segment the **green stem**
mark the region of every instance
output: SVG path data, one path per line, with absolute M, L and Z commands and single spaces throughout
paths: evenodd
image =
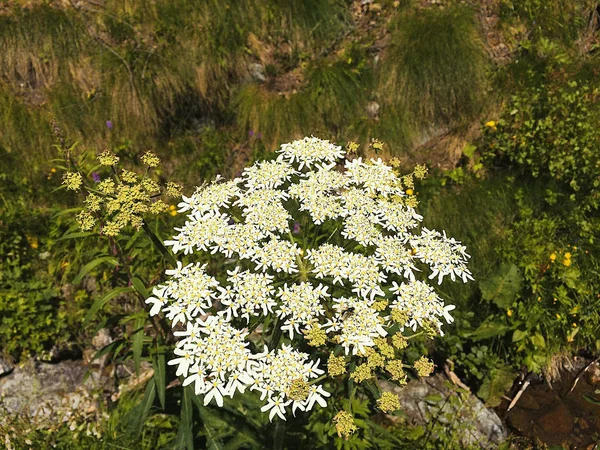
M 159 250 L 164 257 L 172 266 L 177 267 L 177 261 L 156 235 L 150 228 L 146 222 L 144 221 L 142 225 L 143 229 L 157 249 Z
M 285 436 L 286 426 L 286 422 L 282 420 L 278 420 L 275 427 L 274 441 L 273 450 L 282 450 L 284 442 Z
M 279 316 L 274 326 L 274 329 L 272 337 L 268 347 L 270 351 L 271 350 L 275 349 L 278 345 L 282 336 L 283 330 L 281 329 L 282 321 L 282 320 Z

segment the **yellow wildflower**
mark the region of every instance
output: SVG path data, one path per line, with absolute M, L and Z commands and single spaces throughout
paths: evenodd
M 486 122 L 485 127 L 489 128 L 493 128 L 491 129 L 495 130 L 497 129 L 497 125 L 495 121 L 491 120 L 491 121 Z
M 414 176 L 418 179 L 424 179 L 428 173 L 428 169 L 426 165 L 418 164 L 417 164 L 414 169 Z
M 308 398 L 310 386 L 307 382 L 301 379 L 297 379 L 292 382 L 288 389 L 287 394 L 288 398 L 292 400 L 299 401 L 303 401 Z
M 412 196 L 414 192 L 413 189 L 407 189 L 406 192 L 407 195 Z
M 104 150 L 97 158 L 102 166 L 109 166 L 116 165 L 119 160 L 119 156 L 118 158 L 115 154 L 108 150 Z
M 149 167 L 157 167 L 160 163 L 160 158 L 152 152 L 148 151 L 141 158 L 142 163 L 148 166 Z
M 385 367 L 386 371 L 391 375 L 391 379 L 398 382 L 402 384 L 406 382 L 406 375 L 403 368 L 403 364 L 401 360 L 394 360 L 388 362 Z
M 513 313 L 514 312 L 510 309 L 508 310 L 507 311 L 507 315 L 510 317 L 512 317 Z
M 327 336 L 325 331 L 317 325 L 313 324 L 309 328 L 304 330 L 303 333 L 307 341 L 308 345 L 315 347 L 321 346 L 325 344 L 327 339 Z
M 347 144 L 347 153 L 349 154 L 353 154 L 357 153 L 358 147 L 359 149 L 359 144 L 353 141 L 349 141 Z
M 360 383 L 367 380 L 372 378 L 373 374 L 370 368 L 367 364 L 362 364 L 357 366 L 350 376 L 353 381 Z
M 94 228 L 95 220 L 94 218 L 89 212 L 85 211 L 81 211 L 78 215 L 77 213 L 76 219 L 80 227 L 83 231 L 89 231 Z
M 328 373 L 331 377 L 336 376 L 346 373 L 346 369 L 345 360 L 344 356 L 339 356 L 331 355 L 328 360 Z
M 557 257 L 557 255 L 554 251 L 550 256 L 550 258 L 551 262 L 555 262 L 555 261 Z
M 396 157 L 392 157 L 388 162 L 388 163 L 391 167 L 396 168 L 400 166 L 401 165 L 401 161 L 400 159 Z
M 166 191 L 166 195 L 170 197 L 177 197 L 181 196 L 182 191 L 182 187 L 179 185 L 173 182 L 168 182 L 165 189 Z
M 385 413 L 388 413 L 396 410 L 400 408 L 400 404 L 398 396 L 390 392 L 384 392 L 381 396 L 377 401 L 377 405 L 379 409 Z
M 426 377 L 430 375 L 433 371 L 435 367 L 433 362 L 425 357 L 423 356 L 412 365 L 417 372 L 420 377 Z
M 83 182 L 81 174 L 76 172 L 66 172 L 63 177 L 63 183 L 68 190 L 78 190 L 81 186 Z
M 357 427 L 354 422 L 353 416 L 349 412 L 343 411 L 338 412 L 334 418 L 333 418 L 338 436 L 340 438 L 343 436 L 347 441 L 351 435 L 356 431 L 357 431 Z
M 383 150 L 383 145 L 385 144 L 379 140 L 374 138 L 371 142 L 371 147 L 377 152 Z

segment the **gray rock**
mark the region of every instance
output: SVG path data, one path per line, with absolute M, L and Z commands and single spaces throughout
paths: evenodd
M 88 390 L 100 389 L 101 378 L 97 376 L 91 376 L 86 379 L 87 368 L 82 361 L 64 361 L 58 364 L 49 364 L 36 361 L 29 361 L 22 366 L 16 367 L 11 374 L 0 378 L 0 424 L 3 420 L 3 416 L 26 415 L 36 421 L 49 421 L 56 420 L 57 414 L 64 406 L 71 396 L 78 397 L 76 391 L 83 386 Z
M 466 447 L 479 444 L 483 449 L 494 449 L 507 438 L 507 433 L 501 420 L 493 410 L 487 408 L 476 396 L 461 389 L 457 389 L 442 375 L 438 374 L 421 380 L 409 382 L 407 386 L 401 389 L 390 385 L 392 391 L 398 394 L 401 405 L 401 409 L 408 417 L 410 422 L 415 425 L 425 425 L 433 420 L 446 425 L 458 433 L 462 445 Z
M 265 70 L 266 70 L 264 65 L 257 63 L 253 63 L 248 66 L 249 73 L 252 78 L 256 81 L 261 82 L 265 82 L 266 80 Z
M 13 371 L 14 367 L 14 366 L 7 361 L 1 358 L 0 359 L 0 377 L 7 375 Z
M 374 118 L 378 117 L 380 108 L 380 106 L 377 102 L 373 101 L 370 101 L 367 105 L 366 107 L 367 113 L 370 117 Z

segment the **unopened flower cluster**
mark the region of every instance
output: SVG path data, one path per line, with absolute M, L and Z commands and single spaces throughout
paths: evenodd
M 127 169 L 117 170 L 118 156 L 106 149 L 97 158 L 101 166 L 111 167 L 112 175 L 101 180 L 99 175 L 95 174 L 94 180 L 98 183 L 92 187 L 85 186 L 87 193 L 85 201 L 85 207 L 76 217 L 82 231 L 93 230 L 98 218 L 103 218 L 102 233 L 108 236 L 117 236 L 125 226 L 131 226 L 138 230 L 142 227 L 145 213 L 159 214 L 168 210 L 169 206 L 158 198 L 164 190 L 165 195 L 172 197 L 177 197 L 181 195 L 181 189 L 177 184 L 169 182 L 163 189 L 160 184 L 149 177 L 147 172 L 143 177 Z M 66 172 L 63 178 L 63 183 L 67 189 L 77 191 L 84 187 L 84 182 L 82 175 L 78 172 Z M 151 152 L 146 152 L 141 158 L 142 163 L 150 169 L 158 166 L 161 160 Z
M 433 363 L 422 357 L 414 366 L 402 363 L 401 356 L 411 335 L 421 327 L 429 334 L 441 334 L 442 322 L 452 322 L 452 305 L 445 305 L 430 283 L 472 279 L 466 264 L 469 257 L 464 246 L 445 234 L 421 226 L 422 217 L 415 210 L 412 177 L 424 176 L 426 169 L 420 168 L 410 176 L 402 176 L 382 159 L 346 159 L 344 149 L 327 141 L 312 137 L 282 145 L 276 159 L 258 162 L 244 170 L 240 177 L 229 181 L 220 179 L 199 188 L 189 197 L 183 196 L 178 212 L 188 215 L 185 222 L 165 244 L 189 263 L 167 271 L 168 281 L 154 288 L 152 297 L 147 299 L 152 315 L 163 313 L 176 330 L 178 341 L 170 364 L 177 366 L 177 375 L 208 403 L 222 406 L 225 398 L 257 390 L 271 419 L 326 405 L 331 399 L 326 380 L 350 377 L 357 383 L 369 383 L 379 376 L 405 384 L 405 369 L 424 377 L 433 371 Z M 217 273 L 208 266 L 190 260 L 196 252 L 207 252 L 226 269 Z M 342 414 L 337 420 L 340 435 L 348 436 L 354 429 L 350 418 Z M 397 402 L 390 393 L 383 395 L 377 405 L 386 412 L 397 408 Z

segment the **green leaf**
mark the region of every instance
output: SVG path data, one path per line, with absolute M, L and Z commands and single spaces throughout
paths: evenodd
M 530 337 L 531 342 L 538 348 L 545 348 L 546 346 L 544 337 L 541 334 L 537 333 L 536 334 Z
M 76 233 L 72 233 L 66 234 L 56 240 L 58 241 L 70 239 L 75 239 L 99 234 L 96 232 L 74 232 Z
M 108 293 L 103 297 L 96 300 L 88 311 L 83 321 L 84 328 L 94 316 L 112 299 L 122 294 L 133 291 L 131 287 L 119 287 L 114 289 Z
M 512 341 L 513 342 L 518 342 L 522 340 L 526 337 L 527 337 L 528 333 L 527 331 L 517 330 L 515 330 L 513 334 Z
M 583 397 L 584 399 L 590 403 L 597 405 L 600 405 L 600 400 L 594 398 L 588 395 L 584 394 Z
M 182 449 L 193 450 L 194 448 L 192 423 L 193 419 L 192 400 L 195 396 L 192 386 L 185 386 L 182 393 L 180 417 L 181 418 L 175 445 L 175 448 Z
M 133 277 L 132 281 L 132 285 L 137 292 L 145 299 L 149 298 L 151 296 L 149 292 L 146 288 L 144 282 L 143 284 L 142 280 L 137 277 Z
M 140 367 L 141 363 L 141 358 L 143 347 L 145 316 L 141 316 L 136 319 L 134 324 L 133 341 L 133 354 L 136 373 L 136 376 L 139 376 Z
M 164 352 L 159 352 L 155 358 L 153 366 L 154 370 L 154 376 L 156 384 L 159 401 L 163 410 L 165 409 L 166 397 L 166 371 L 165 356 Z
M 505 392 L 511 387 L 516 376 L 515 372 L 511 369 L 507 367 L 502 367 L 491 370 L 476 394 L 485 401 L 487 406 L 491 407 L 495 407 L 499 405 Z
M 208 425 L 210 417 L 210 415 L 206 407 L 202 403 L 199 397 L 195 396 L 192 397 L 201 418 L 205 432 L 207 443 L 207 449 L 212 450 L 223 450 L 224 448 L 222 443 L 219 437 L 215 433 L 212 428 Z
M 512 304 L 521 289 L 523 279 L 519 269 L 515 264 L 503 264 L 497 273 L 485 281 L 480 282 L 480 289 L 484 300 L 491 301 L 501 308 L 506 309 Z
M 77 276 L 73 281 L 73 285 L 79 283 L 85 276 L 89 272 L 99 265 L 105 263 L 109 263 L 115 267 L 118 263 L 117 259 L 111 256 L 105 256 L 96 259 L 85 265 L 81 270 Z
M 491 321 L 493 322 L 485 322 L 480 325 L 477 329 L 468 335 L 473 341 L 477 341 L 501 335 L 507 332 L 511 328 L 506 325 L 499 322 Z
M 72 208 L 66 209 L 59 211 L 52 216 L 52 219 L 65 215 L 80 211 L 83 209 L 80 207 L 75 207 L 77 208 Z
M 136 436 L 140 436 L 145 422 L 148 417 L 154 402 L 156 391 L 154 379 L 151 379 L 148 383 L 141 403 L 131 410 L 127 415 L 125 419 L 129 433 L 133 434 Z

